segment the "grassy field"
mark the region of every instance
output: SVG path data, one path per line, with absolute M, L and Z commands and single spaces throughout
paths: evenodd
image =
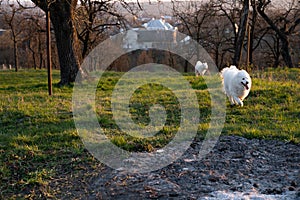
M 0 71 L 0 199 L 33 198 L 42 193 L 47 197 L 52 197 L 56 194 L 46 188 L 54 177 L 61 173 L 67 174 L 74 170 L 81 171 L 77 167 L 79 162 L 85 162 L 92 165 L 96 162 L 86 151 L 75 128 L 72 112 L 72 87 L 54 87 L 53 96 L 49 97 L 47 91 L 47 75 L 45 70 L 27 70 L 16 73 L 11 71 Z M 244 102 L 244 107 L 230 107 L 227 100 L 226 120 L 222 134 L 230 134 L 243 136 L 249 138 L 274 139 L 300 144 L 300 69 L 271 69 L 261 72 L 252 72 L 253 86 L 249 96 Z M 180 119 L 180 113 L 177 100 L 171 91 L 159 85 L 146 85 L 139 88 L 133 95 L 130 102 L 130 110 L 133 121 L 144 127 L 149 123 L 149 106 L 159 103 L 166 108 L 167 117 L 165 127 L 154 137 L 143 139 L 126 135 L 118 128 L 113 119 L 110 106 L 110 96 L 115 85 L 123 74 L 108 72 L 102 78 L 98 86 L 96 102 L 99 122 L 105 130 L 106 135 L 110 137 L 112 142 L 126 150 L 135 151 L 151 151 L 167 144 L 177 131 Z M 204 80 L 187 74 L 185 77 L 196 91 L 199 103 L 200 114 L 201 114 L 198 134 L 200 138 L 204 136 L 209 126 L 210 118 L 210 97 Z M 59 71 L 54 71 L 53 79 L 55 83 L 59 81 Z

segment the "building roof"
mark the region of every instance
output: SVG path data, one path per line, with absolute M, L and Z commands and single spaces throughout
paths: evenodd
M 173 26 L 161 19 L 153 19 L 143 25 L 147 30 L 173 30 Z

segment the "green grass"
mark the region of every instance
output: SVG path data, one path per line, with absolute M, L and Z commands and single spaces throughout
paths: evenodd
M 22 70 L 17 73 L 10 71 L 0 71 L 0 199 L 13 199 L 24 198 L 29 195 L 35 199 L 40 195 L 48 197 L 55 196 L 55 192 L 49 190 L 48 186 L 51 182 L 53 177 L 57 177 L 61 173 L 72 173 L 77 170 L 75 161 L 78 159 L 91 165 L 96 162 L 87 153 L 76 131 L 72 114 L 72 87 L 60 87 L 54 86 L 53 91 L 54 95 L 49 98 L 47 90 L 47 75 L 45 70 Z M 274 139 L 300 144 L 300 69 L 269 69 L 262 72 L 252 72 L 253 86 L 248 98 L 244 102 L 244 107 L 230 107 L 227 100 L 226 120 L 222 134 L 243 136 L 249 138 Z M 150 121 L 149 114 L 149 108 L 156 103 L 165 106 L 167 116 L 165 126 L 155 136 L 147 138 L 135 137 L 129 135 L 120 130 L 114 121 L 110 105 L 110 97 L 115 85 L 123 74 L 121 73 L 108 72 L 103 75 L 98 85 L 96 103 L 96 109 L 99 121 L 111 141 L 124 149 L 131 151 L 150 151 L 164 146 L 173 138 L 180 126 L 180 113 L 178 101 L 171 90 L 160 85 L 143 85 L 135 91 L 130 100 L 130 111 L 133 121 L 143 127 L 147 126 Z M 198 134 L 201 139 L 209 128 L 211 106 L 210 105 L 210 97 L 204 79 L 195 77 L 191 74 L 186 74 L 185 77 L 196 91 L 201 115 Z M 54 71 L 53 78 L 55 83 L 59 81 L 59 71 Z
M 55 174 L 56 167 L 65 163 L 69 163 L 71 158 L 82 153 L 84 149 L 76 132 L 73 122 L 71 111 L 71 99 L 72 87 L 54 88 L 54 96 L 49 97 L 47 90 L 47 78 L 46 71 L 21 71 L 17 73 L 13 72 L 4 71 L 0 73 L 0 196 L 6 197 L 17 198 L 19 194 L 29 193 L 31 188 L 46 186 L 51 176 Z M 58 82 L 58 71 L 54 71 L 54 81 Z

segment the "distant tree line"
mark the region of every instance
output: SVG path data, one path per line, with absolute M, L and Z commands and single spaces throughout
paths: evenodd
M 178 19 L 180 31 L 189 35 L 203 46 L 211 55 L 214 59 L 217 66 L 221 68 L 227 65 L 232 64 L 244 66 L 269 67 L 287 66 L 288 67 L 299 67 L 300 61 L 300 4 L 298 0 L 282 1 L 274 5 L 272 0 L 217 0 L 203 1 L 206 3 L 200 4 L 196 1 L 182 1 L 172 0 L 172 5 L 174 16 Z
M 61 78 L 60 85 L 65 85 L 75 81 L 78 71 L 84 75 L 84 70 L 80 70 L 80 65 L 83 59 L 94 46 L 111 35 L 116 33 L 123 25 L 124 17 L 118 13 L 118 6 L 125 8 L 131 13 L 135 12 L 135 7 L 122 1 L 104 0 L 97 1 L 89 0 L 31 0 L 35 4 L 29 6 L 22 4 L 21 1 L 17 3 L 7 0 L 0 0 L 0 20 L 1 28 L 8 30 L 1 33 L 0 50 L 1 54 L 0 59 L 0 63 L 8 64 L 12 64 L 17 72 L 18 66 L 40 68 L 45 67 L 45 17 L 45 12 L 50 11 L 52 27 L 52 42 L 53 58 L 54 67 L 58 67 L 61 72 Z
M 95 46 L 108 37 L 119 32 L 120 28 L 128 28 L 132 16 L 136 16 L 139 10 L 143 9 L 139 3 L 129 3 L 123 0 L 116 1 L 110 0 L 102 0 L 98 1 L 88 0 L 31 0 L 35 4 L 30 6 L 20 3 L 16 4 L 9 0 L 0 0 L 0 28 L 8 31 L 0 31 L 0 64 L 13 65 L 17 72 L 19 66 L 26 67 L 45 68 L 45 12 L 49 11 L 51 15 L 52 29 L 52 56 L 53 67 L 61 69 L 61 85 L 65 85 L 74 81 L 77 74 L 85 75 L 84 69 L 80 69 L 80 65 L 84 58 Z M 188 1 L 172 0 L 171 4 L 174 18 L 173 22 L 179 31 L 190 36 L 206 49 L 220 69 L 227 65 L 234 64 L 240 67 L 277 67 L 281 66 L 294 67 L 299 67 L 300 57 L 300 6 L 298 0 L 282 1 L 280 5 L 274 6 L 271 0 L 230 0 Z M 123 16 L 125 12 L 120 12 L 121 8 L 128 11 L 127 17 Z

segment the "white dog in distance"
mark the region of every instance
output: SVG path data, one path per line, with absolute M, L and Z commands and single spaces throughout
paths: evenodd
M 240 70 L 235 67 L 237 66 L 231 65 L 230 68 L 226 67 L 221 72 L 221 76 L 223 80 L 223 88 L 225 93 L 228 97 L 231 104 L 232 105 L 236 104 L 242 106 L 243 106 L 243 101 L 248 95 L 250 91 L 252 83 L 251 78 L 248 73 L 244 70 Z
M 207 71 L 208 69 L 208 64 L 206 63 L 202 63 L 201 61 L 197 61 L 196 65 L 195 66 L 195 74 L 198 78 L 199 75 L 203 76 Z

